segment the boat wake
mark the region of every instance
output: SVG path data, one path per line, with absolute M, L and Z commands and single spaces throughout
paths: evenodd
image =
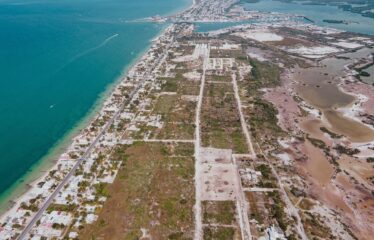
M 76 55 L 72 58 L 57 71 L 56 72 L 56 73 L 60 71 L 66 67 L 70 64 L 82 57 L 99 49 L 103 47 L 109 43 L 110 41 L 119 36 L 119 34 L 117 33 L 107 38 L 102 42 L 98 45 L 82 52 Z

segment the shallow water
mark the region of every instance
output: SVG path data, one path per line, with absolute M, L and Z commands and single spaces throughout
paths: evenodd
M 308 103 L 322 111 L 323 116 L 326 121 L 325 127 L 338 134 L 341 134 L 345 136 L 350 140 L 354 142 L 366 142 L 374 140 L 374 131 L 370 128 L 362 123 L 345 116 L 339 112 L 339 108 L 351 106 L 356 99 L 355 97 L 342 91 L 337 85 L 341 80 L 338 78 L 343 75 L 343 69 L 345 65 L 351 62 L 354 57 L 364 57 L 367 55 L 367 51 L 359 51 L 354 53 L 345 54 L 346 57 L 351 57 L 351 59 L 338 59 L 332 58 L 323 60 L 321 66 L 302 69 L 295 69 L 294 74 L 294 78 L 298 83 L 296 90 L 301 97 Z M 320 127 L 320 122 L 309 122 L 304 126 L 311 130 L 315 130 Z
M 256 10 L 264 12 L 276 12 L 294 14 L 302 15 L 314 21 L 318 25 L 331 27 L 348 31 L 359 33 L 374 35 L 374 19 L 372 18 L 364 17 L 359 14 L 352 13 L 347 11 L 343 11 L 335 6 L 305 5 L 298 3 L 274 1 L 272 0 L 261 0 L 256 3 L 245 3 L 244 5 L 246 9 L 251 10 Z M 323 22 L 324 19 L 343 20 L 348 21 L 353 23 L 347 25 L 345 24 L 332 24 Z
M 303 131 L 309 134 L 311 138 L 322 139 L 324 139 L 324 133 L 319 129 L 323 126 L 320 120 L 318 119 L 309 119 L 304 121 L 299 124 Z
M 354 142 L 368 142 L 374 140 L 374 130 L 363 124 L 359 122 L 344 116 L 344 115 L 336 111 L 328 110 L 323 112 L 324 116 L 331 125 L 331 130 L 339 134 L 345 135 L 350 140 Z
M 329 68 L 323 67 L 316 67 L 318 68 L 299 69 L 295 70 L 295 76 L 296 80 L 300 83 L 297 89 L 301 97 L 305 99 L 309 103 L 314 106 L 321 109 L 325 109 L 336 108 L 346 106 L 350 104 L 354 101 L 354 97 L 341 91 L 336 84 L 339 80 L 332 75 L 334 74 Z
M 305 144 L 306 150 L 311 159 L 307 161 L 306 166 L 305 166 L 308 172 L 314 180 L 315 179 L 320 185 L 321 186 L 325 186 L 329 183 L 333 173 L 333 168 L 324 154 L 319 148 L 317 148 L 307 141 Z
M 374 65 L 373 65 L 368 68 L 367 68 L 363 70 L 371 75 L 367 77 L 362 76 L 360 77 L 362 81 L 368 84 L 374 84 Z

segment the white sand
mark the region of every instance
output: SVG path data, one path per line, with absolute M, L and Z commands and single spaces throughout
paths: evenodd
M 339 41 L 340 42 L 332 43 L 334 45 L 348 49 L 353 49 L 362 47 L 364 46 L 358 43 L 353 42 Z
M 311 47 L 301 46 L 299 47 L 286 49 L 286 51 L 290 52 L 291 53 L 299 54 L 305 57 L 310 58 L 321 58 L 329 54 L 339 52 L 339 49 L 335 48 L 336 47 L 324 46 L 315 46 Z
M 249 29 L 243 32 L 234 33 L 233 35 L 235 35 L 246 39 L 250 39 L 262 42 L 275 41 L 282 41 L 284 38 L 281 36 L 277 34 L 271 32 L 267 29 Z

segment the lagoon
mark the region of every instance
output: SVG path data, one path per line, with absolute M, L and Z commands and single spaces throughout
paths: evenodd
M 263 12 L 275 12 L 302 15 L 314 21 L 314 23 L 321 26 L 325 26 L 353 32 L 358 33 L 374 35 L 374 19 L 372 18 L 364 17 L 359 14 L 353 13 L 339 9 L 337 6 L 323 5 L 305 5 L 300 3 L 288 2 L 269 0 L 260 0 L 259 2 L 253 3 L 243 3 L 244 7 L 248 10 L 255 10 Z M 323 22 L 324 19 L 331 20 L 342 20 L 350 22 L 349 24 L 336 24 Z

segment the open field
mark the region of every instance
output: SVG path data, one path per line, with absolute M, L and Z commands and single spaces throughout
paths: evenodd
M 116 158 L 122 160 L 122 166 L 114 183 L 106 187 L 105 191 L 109 197 L 99 214 L 99 218 L 94 224 L 85 226 L 81 231 L 81 239 L 90 239 L 94 236 L 103 239 L 134 239 L 150 235 L 157 239 L 192 239 L 193 223 L 194 188 L 193 184 L 194 164 L 192 155 L 194 146 L 190 144 L 168 144 L 140 142 L 129 147 L 125 146 L 119 146 Z
M 204 230 L 204 240 L 222 239 L 223 240 L 241 240 L 239 224 L 237 222 L 237 211 L 236 206 L 234 201 L 202 201 L 202 206 Z
M 195 102 L 187 100 L 183 100 L 180 95 L 162 95 L 157 99 L 153 113 L 156 114 L 160 114 L 162 117 L 163 124 L 162 128 L 155 133 L 154 137 L 158 139 L 193 139 L 194 127 L 192 123 L 194 118 L 194 110 L 196 106 Z
M 238 110 L 236 104 L 231 82 L 222 84 L 216 83 L 208 83 L 205 90 L 203 103 L 202 122 L 202 137 L 203 145 L 212 147 L 230 149 L 237 153 L 246 153 L 248 150 L 246 146 L 244 135 L 242 132 Z

